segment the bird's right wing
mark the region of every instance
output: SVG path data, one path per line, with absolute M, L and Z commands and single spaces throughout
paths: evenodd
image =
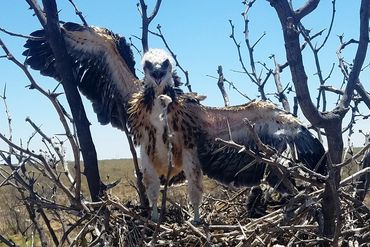
M 69 22 L 61 25 L 61 30 L 65 41 L 68 54 L 72 57 L 74 63 L 73 68 L 80 91 L 90 100 L 101 124 L 106 124 L 110 123 L 115 127 L 122 128 L 126 121 L 126 105 L 131 95 L 140 90 L 140 83 L 136 78 L 134 65 L 135 63 L 131 49 L 125 38 L 113 33 L 106 29 L 95 27 L 89 27 Z M 30 35 L 37 39 L 29 39 L 24 46 L 26 49 L 23 53 L 26 57 L 26 62 L 32 68 L 40 71 L 41 74 L 52 77 L 59 81 L 61 80 L 55 68 L 55 59 L 53 53 L 45 35 L 45 30 L 37 30 Z

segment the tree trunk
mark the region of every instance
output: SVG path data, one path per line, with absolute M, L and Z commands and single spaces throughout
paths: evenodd
M 84 163 L 84 173 L 87 178 L 89 190 L 93 201 L 98 201 L 101 190 L 105 186 L 101 183 L 98 166 L 96 150 L 91 135 L 90 128 L 90 124 L 87 118 L 80 95 L 77 88 L 77 84 L 72 69 L 72 61 L 67 52 L 64 41 L 61 34 L 56 4 L 55 0 L 43 0 L 44 9 L 47 21 L 45 28 L 48 39 L 56 60 L 56 68 L 61 77 L 61 82 L 76 126 L 78 138 Z
M 342 120 L 338 119 L 337 121 L 333 120 L 328 123 L 326 128 L 324 128 L 327 136 L 328 146 L 328 175 L 329 175 L 325 185 L 325 190 L 323 194 L 323 198 L 322 207 L 324 219 L 324 236 L 329 238 L 333 238 L 333 243 L 328 243 L 325 245 L 337 245 L 337 243 L 341 226 L 341 216 L 340 199 L 338 191 L 340 179 L 340 168 L 334 168 L 332 164 L 338 164 L 342 162 L 343 145 L 342 132 Z

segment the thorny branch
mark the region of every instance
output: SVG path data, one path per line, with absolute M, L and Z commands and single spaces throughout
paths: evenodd
M 67 0 L 71 3 L 75 10 L 76 15 L 78 15 L 80 19 L 84 25 L 84 26 L 88 26 L 88 24 L 85 19 L 85 17 L 84 17 L 82 12 L 80 11 L 76 5 L 73 0 Z

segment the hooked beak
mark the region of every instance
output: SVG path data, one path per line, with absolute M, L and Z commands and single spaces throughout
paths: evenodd
M 156 70 L 152 72 L 151 76 L 152 76 L 154 80 L 157 85 L 161 85 L 160 84 L 162 81 L 165 74 L 164 71 L 160 70 Z
M 162 81 L 161 78 L 157 79 L 156 77 L 154 80 L 157 85 L 160 85 L 161 81 Z

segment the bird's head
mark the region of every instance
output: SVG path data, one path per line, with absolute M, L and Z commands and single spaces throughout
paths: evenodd
M 172 85 L 173 83 L 172 75 L 174 67 L 174 62 L 172 56 L 167 52 L 161 49 L 149 49 L 149 51 L 145 53 L 142 59 L 142 64 L 145 76 L 144 83 L 147 85 L 151 85 L 157 87 L 163 87 L 167 85 Z

